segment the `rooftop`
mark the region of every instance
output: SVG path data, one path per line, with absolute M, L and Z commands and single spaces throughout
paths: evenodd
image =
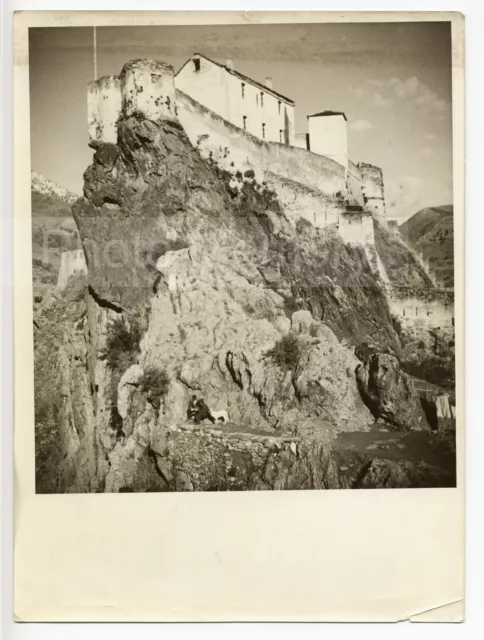
M 346 116 L 344 112 L 329 110 L 327 109 L 322 111 L 308 115 L 307 117 L 309 118 L 313 117 L 328 116 L 341 115 L 346 120 L 347 120 Z
M 234 76 L 259 88 L 265 92 L 274 96 L 292 106 L 294 106 L 295 102 L 289 98 L 281 94 L 261 83 L 229 67 L 225 64 L 223 64 L 209 58 L 203 54 L 195 52 L 192 57 L 188 59 L 176 73 L 175 76 L 185 67 L 187 63 L 195 57 L 201 57 L 210 62 L 224 69 L 229 73 Z

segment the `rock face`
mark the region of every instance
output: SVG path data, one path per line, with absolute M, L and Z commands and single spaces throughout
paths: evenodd
M 358 366 L 356 374 L 358 385 L 363 398 L 374 416 L 384 420 L 398 429 L 405 430 L 421 430 L 429 427 L 417 393 L 407 375 L 401 371 L 397 358 L 388 354 L 377 353 L 369 356 L 367 363 Z
M 358 363 L 353 347 L 365 340 L 398 353 L 399 339 L 393 328 L 386 296 L 374 279 L 363 249 L 346 246 L 335 229 L 316 229 L 306 222 L 292 226 L 274 194 L 248 177 L 234 189 L 232 176 L 201 158 L 176 120 L 150 121 L 137 114 L 121 115 L 117 144 L 97 144 L 92 165 L 85 172 L 84 195 L 72 206 L 88 264 L 88 282 L 82 287 L 76 316 L 67 318 L 60 300 L 52 309 L 64 315 L 56 326 L 56 381 L 62 390 L 58 416 L 61 450 L 55 481 L 40 490 L 89 491 L 323 488 L 356 486 L 368 460 L 355 461 L 355 476 L 348 480 L 341 477 L 331 443 L 339 432 L 367 432 L 377 413 L 399 428 L 418 428 L 414 398 L 394 359 L 372 361 L 355 376 Z M 267 438 L 294 438 L 288 442 L 276 441 L 241 449 L 212 435 L 208 448 L 202 436 L 177 431 L 184 423 L 189 399 L 195 392 L 215 411 L 226 411 L 239 430 L 260 431 Z M 369 482 L 371 486 L 393 486 L 396 470 Z

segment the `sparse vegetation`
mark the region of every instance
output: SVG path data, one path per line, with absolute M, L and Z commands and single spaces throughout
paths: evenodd
M 106 346 L 108 367 L 115 371 L 120 369 L 124 370 L 136 362 L 137 357 L 139 353 L 139 346 L 142 335 L 142 331 L 141 324 L 138 318 L 132 317 L 129 323 L 121 317 L 116 319 L 109 325 L 108 330 Z
M 166 371 L 153 366 L 146 369 L 140 384 L 140 390 L 147 394 L 148 399 L 155 407 L 159 408 L 163 395 L 167 392 L 170 380 Z
M 270 359 L 279 367 L 284 370 L 289 370 L 294 371 L 298 364 L 302 353 L 303 347 L 302 341 L 294 334 L 289 333 L 276 342 L 273 348 L 266 352 L 265 357 Z

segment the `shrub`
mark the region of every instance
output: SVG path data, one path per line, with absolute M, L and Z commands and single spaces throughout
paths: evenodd
M 108 329 L 106 346 L 107 352 L 107 361 L 108 365 L 113 371 L 124 370 L 136 361 L 137 356 L 139 352 L 139 346 L 142 335 L 142 331 L 139 319 L 134 316 L 129 324 L 122 318 L 117 318 L 109 325 Z
M 272 349 L 266 352 L 265 357 L 269 358 L 279 367 L 284 370 L 295 370 L 301 356 L 303 347 L 300 339 L 295 334 L 287 334 L 277 341 Z
M 155 406 L 159 407 L 163 395 L 167 392 L 170 380 L 166 371 L 153 366 L 146 369 L 140 384 L 140 391 L 147 393 L 148 398 Z
M 244 177 L 249 178 L 255 178 L 255 173 L 253 169 L 249 169 L 244 172 Z

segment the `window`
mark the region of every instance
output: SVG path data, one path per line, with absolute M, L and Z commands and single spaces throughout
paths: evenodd
M 261 103 L 261 107 L 265 106 L 263 104 L 263 99 L 264 95 L 263 92 L 261 92 L 260 97 Z
M 245 97 L 245 83 L 241 83 L 241 94 L 243 100 Z
M 281 110 L 281 101 L 278 101 L 278 113 L 280 116 Z
M 284 142 L 284 138 L 283 131 L 281 128 L 279 131 L 279 142 L 282 143 Z
M 196 72 L 200 71 L 200 60 L 199 58 L 195 58 L 193 61 L 194 65 L 194 68 Z
M 243 129 L 246 130 L 247 124 L 247 116 L 243 116 Z
M 266 125 L 264 122 L 262 125 L 262 138 L 265 138 L 265 129 Z

